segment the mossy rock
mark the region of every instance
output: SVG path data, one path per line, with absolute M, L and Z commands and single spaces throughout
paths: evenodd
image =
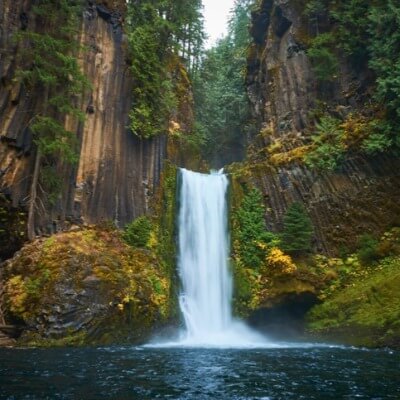
M 73 232 L 61 233 L 47 239 L 41 239 L 27 245 L 12 259 L 7 262 L 4 272 L 5 301 L 9 322 L 20 324 L 25 329 L 19 343 L 39 345 L 75 345 L 125 343 L 137 342 L 148 337 L 153 328 L 167 322 L 170 314 L 169 304 L 170 282 L 163 271 L 160 260 L 149 250 L 131 248 L 123 242 L 118 230 L 93 227 Z
M 388 346 L 400 348 L 400 257 L 391 257 L 380 262 L 368 275 L 362 279 L 352 281 L 346 288 L 336 291 L 321 304 L 313 308 L 308 315 L 308 329 L 311 334 L 321 338 L 349 344 L 376 347 Z
M 258 271 L 243 267 L 240 263 L 234 264 L 234 279 L 235 283 L 234 300 L 234 309 L 235 313 L 243 317 L 247 317 L 255 311 L 259 309 L 271 309 L 299 296 L 307 295 L 311 295 L 317 298 L 322 290 L 326 285 L 326 276 L 322 273 L 318 273 L 308 266 L 300 264 L 295 265 L 288 256 L 281 252 L 284 262 L 281 266 L 279 262 L 274 265 L 270 260 L 269 264 L 265 265 Z

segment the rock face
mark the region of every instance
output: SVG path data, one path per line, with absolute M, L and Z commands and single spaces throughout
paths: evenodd
M 169 303 L 169 279 L 161 266 L 160 260 L 148 250 L 128 247 L 121 239 L 119 232 L 106 227 L 81 229 L 77 227 L 74 231 L 54 235 L 48 239 L 40 239 L 23 247 L 4 267 L 1 291 L 5 300 L 2 305 L 7 322 L 11 322 L 23 331 L 20 343 L 44 345 L 52 345 L 136 342 L 148 337 L 153 328 L 162 324 L 168 320 L 170 314 Z M 0 312 L 0 329 L 2 316 Z
M 166 148 L 166 139 L 162 137 L 144 141 L 140 140 L 127 130 L 128 114 L 132 100 L 132 78 L 129 73 L 124 35 L 122 26 L 126 10 L 126 2 L 121 1 L 86 1 L 79 38 L 85 49 L 79 56 L 82 67 L 93 87 L 80 99 L 82 111 L 86 112 L 85 122 L 75 126 L 69 121 L 65 120 L 66 127 L 76 133 L 80 142 L 79 165 L 72 167 L 57 165 L 57 172 L 63 179 L 63 191 L 51 211 L 38 208 L 36 219 L 37 233 L 52 233 L 65 225 L 67 220 L 82 220 L 88 223 L 94 223 L 104 220 L 112 220 L 122 225 L 147 211 L 149 197 L 158 183 Z M 13 37 L 32 23 L 31 0 L 5 0 L 0 3 L 0 114 L 0 191 L 11 201 L 14 208 L 26 206 L 34 163 L 32 140 L 29 123 L 42 98 L 36 93 L 30 93 L 13 80 L 17 69 L 20 50 Z
M 251 32 L 253 41 L 248 60 L 247 84 L 253 118 L 256 124 L 258 134 L 253 137 L 249 165 L 252 181 L 263 190 L 267 207 L 266 219 L 269 228 L 275 231 L 282 228 L 282 218 L 289 204 L 294 201 L 300 201 L 305 204 L 313 220 L 315 231 L 315 250 L 332 255 L 337 254 L 338 249 L 353 249 L 360 234 L 371 232 L 380 234 L 389 226 L 399 224 L 400 177 L 399 172 L 400 163 L 398 159 L 388 156 L 375 157 L 349 156 L 340 169 L 333 173 L 319 173 L 308 169 L 298 160 L 303 146 L 309 143 L 310 112 L 322 103 L 333 115 L 343 116 L 362 107 L 368 95 L 368 88 L 371 83 L 371 77 L 366 68 L 355 73 L 345 58 L 340 59 L 340 75 L 334 82 L 322 86 L 316 79 L 306 52 L 307 37 L 310 33 L 308 23 L 304 18 L 301 2 L 293 0 L 262 0 L 257 11 L 253 11 Z M 273 162 L 274 145 L 283 157 L 283 161 Z

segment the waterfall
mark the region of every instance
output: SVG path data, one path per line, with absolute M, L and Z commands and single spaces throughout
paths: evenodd
M 178 267 L 182 285 L 182 289 L 179 300 L 180 307 L 185 323 L 185 331 L 181 343 L 196 346 L 239 346 L 266 342 L 265 338 L 251 330 L 243 323 L 233 318 L 231 308 L 233 283 L 228 260 L 229 254 L 229 241 L 227 199 L 228 179 L 222 172 L 207 174 L 196 173 L 182 168 L 180 174 L 179 245 Z

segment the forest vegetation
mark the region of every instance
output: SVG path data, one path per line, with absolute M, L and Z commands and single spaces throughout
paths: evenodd
M 299 18 L 306 28 L 296 40 L 297 51 L 306 56 L 315 77 L 316 106 L 309 110 L 302 132 L 285 132 L 285 125 L 274 132 L 270 123 L 277 115 L 260 121 L 249 98 L 250 58 L 255 58 L 261 71 L 263 51 L 254 56 L 254 16 L 275 2 L 246 0 L 235 0 L 226 36 L 209 49 L 204 49 L 205 36 L 201 0 L 133 0 L 126 2 L 127 11 L 123 27 L 127 69 L 132 79 L 132 96 L 126 130 L 141 146 L 161 137 L 172 142 L 178 136 L 202 162 L 203 169 L 225 167 L 230 179 L 231 264 L 235 283 L 234 306 L 236 314 L 247 317 L 257 310 L 274 307 L 283 299 L 310 293 L 315 302 L 304 320 L 308 334 L 333 337 L 347 342 L 372 346 L 400 346 L 400 312 L 398 287 L 400 258 L 400 221 L 397 217 L 377 231 L 368 230 L 355 237 L 321 241 L 323 227 L 331 239 L 340 223 L 321 226 L 326 221 L 303 192 L 302 179 L 337 178 L 332 187 L 350 170 L 345 162 L 362 159 L 366 163 L 382 157 L 397 161 L 400 149 L 400 5 L 394 0 L 302 0 Z M 67 338 L 50 344 L 108 343 L 119 339 L 97 332 L 120 323 L 126 328 L 143 310 L 150 316 L 134 323 L 147 327 L 177 322 L 176 228 L 178 180 L 176 160 L 164 161 L 157 188 L 148 196 L 147 213 L 118 228 L 111 222 L 98 226 L 86 226 L 26 245 L 5 267 L 4 296 L 12 322 L 36 326 L 42 308 L 52 312 L 51 303 L 58 301 L 67 270 L 72 274 L 67 290 L 79 291 L 83 280 L 89 286 L 93 280 L 109 290 L 104 307 L 110 306 L 113 312 L 101 314 L 98 324 L 91 326 L 93 336 L 62 331 Z M 19 67 L 15 78 L 29 91 L 40 94 L 42 100 L 29 125 L 35 140 L 27 212 L 27 232 L 30 242 L 35 239 L 35 216 L 38 208 L 49 209 L 56 203 L 63 186 L 58 176 L 59 164 L 78 165 L 80 140 L 74 129 L 86 119 L 79 99 L 92 87 L 82 68 L 82 55 L 89 51 L 79 40 L 80 17 L 87 2 L 39 0 L 32 6 L 33 23 L 14 37 L 21 46 Z M 332 100 L 343 75 L 350 70 L 363 87 L 357 103 L 344 106 Z M 184 130 L 179 122 L 182 102 L 189 106 L 191 122 Z M 267 219 L 273 212 L 268 205 L 274 202 L 279 206 L 277 224 Z M 323 194 L 333 215 L 339 209 L 337 200 Z M 390 188 L 394 194 L 385 204 L 391 207 L 398 199 L 398 188 Z M 291 173 L 298 181 L 289 184 L 284 171 L 294 167 Z M 27 335 L 24 340 L 43 345 L 40 339 Z M 359 221 L 363 219 L 364 204 L 357 205 Z M 0 208 L 0 221 L 7 221 L 5 209 Z M 186 147 L 174 150 L 184 159 Z M 276 71 L 269 70 L 273 89 Z M 259 104 L 268 96 L 259 94 Z

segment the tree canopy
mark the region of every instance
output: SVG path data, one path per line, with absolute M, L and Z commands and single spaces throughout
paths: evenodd
M 179 56 L 189 72 L 196 70 L 200 57 L 204 35 L 201 8 L 202 4 L 200 0 L 191 1 L 187 0 L 144 0 L 144 1 L 128 1 L 128 24 L 127 28 L 130 57 L 130 68 L 134 79 L 133 102 L 130 118 L 130 126 L 133 133 L 142 138 L 148 138 L 166 132 L 170 113 L 176 102 L 173 86 L 173 77 L 170 69 L 171 59 L 175 56 Z
M 35 23 L 28 25 L 28 29 L 20 31 L 18 38 L 22 44 L 22 54 L 21 66 L 18 71 L 18 77 L 26 87 L 28 92 L 43 96 L 40 109 L 35 110 L 29 125 L 30 130 L 33 134 L 36 147 L 36 155 L 35 164 L 32 176 L 29 200 L 28 225 L 28 235 L 31 240 L 35 236 L 34 217 L 37 206 L 37 187 L 41 188 L 44 199 L 53 204 L 58 198 L 61 188 L 60 180 L 56 173 L 54 166 L 58 160 L 74 164 L 77 160 L 77 142 L 76 133 L 65 129 L 65 118 L 68 116 L 74 119 L 82 120 L 84 115 L 76 104 L 76 96 L 82 93 L 89 84 L 80 68 L 77 57 L 79 49 L 79 43 L 76 38 L 79 16 L 84 2 L 61 0 L 57 2 L 49 0 L 37 0 L 32 9 Z
M 390 150 L 398 152 L 400 148 L 400 137 L 399 133 L 400 115 L 400 63 L 398 55 L 400 48 L 400 4 L 393 0 L 375 0 L 367 2 L 363 0 L 309 0 L 305 8 L 305 14 L 315 26 L 315 35 L 310 42 L 308 53 L 313 64 L 316 75 L 321 81 L 330 81 L 338 79 L 338 59 L 344 56 L 349 59 L 355 70 L 370 70 L 374 86 L 371 91 L 368 103 L 365 108 L 372 115 L 362 129 L 363 139 L 359 141 L 358 149 L 368 154 L 382 152 Z
M 248 29 L 251 1 L 247 0 L 236 0 L 229 23 L 228 35 L 217 42 L 216 46 L 205 52 L 201 65 L 194 77 L 195 111 L 198 132 L 204 137 L 203 156 L 217 167 L 241 158 L 245 134 L 244 129 L 248 119 L 248 104 L 245 86 L 245 76 L 247 49 L 250 42 Z

